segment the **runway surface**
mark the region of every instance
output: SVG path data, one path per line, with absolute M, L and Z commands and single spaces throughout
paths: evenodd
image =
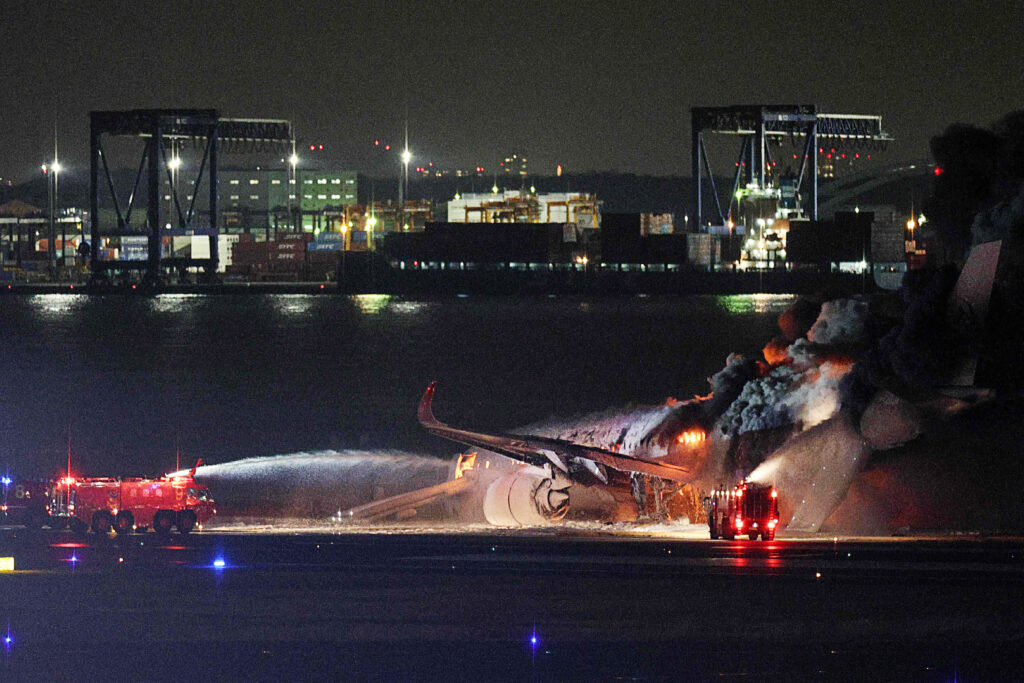
M 1018 538 L 969 537 L 877 540 L 810 538 L 763 542 L 698 540 L 699 529 L 640 528 L 639 535 L 605 533 L 599 528 L 511 531 L 478 528 L 370 529 L 295 524 L 229 527 L 162 541 L 151 533 L 123 538 L 0 528 L 0 557 L 15 557 L 15 571 L 0 573 L 0 628 L 7 630 L 0 668 L 2 680 L 180 680 L 201 675 L 203 680 L 671 680 L 1019 680 L 1019 653 L 1024 637 L 1024 542 Z

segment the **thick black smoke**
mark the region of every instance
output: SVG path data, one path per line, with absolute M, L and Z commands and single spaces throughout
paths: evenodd
M 991 130 L 960 124 L 953 125 L 931 141 L 932 152 L 941 173 L 935 179 L 932 195 L 925 203 L 925 211 L 943 241 L 945 260 L 961 260 L 971 245 L 996 239 L 1004 239 L 1021 226 L 1024 213 L 1020 211 L 1024 165 L 1024 110 L 1010 113 L 994 124 Z

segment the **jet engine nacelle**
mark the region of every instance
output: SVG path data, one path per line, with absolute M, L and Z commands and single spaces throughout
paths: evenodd
M 545 525 L 563 518 L 569 510 L 569 495 L 567 490 L 571 484 L 569 480 L 561 478 L 553 478 L 544 470 L 534 467 L 524 467 L 498 478 L 488 486 L 484 499 L 484 514 L 488 522 L 497 526 L 526 526 Z

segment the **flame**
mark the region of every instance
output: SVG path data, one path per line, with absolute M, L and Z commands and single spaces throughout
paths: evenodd
M 456 466 L 454 479 L 458 479 L 464 476 L 466 471 L 474 470 L 477 456 L 477 452 L 474 452 L 460 455 Z
M 695 445 L 704 442 L 706 438 L 706 434 L 704 430 L 695 428 L 683 432 L 677 437 L 677 441 L 681 444 L 688 445 Z

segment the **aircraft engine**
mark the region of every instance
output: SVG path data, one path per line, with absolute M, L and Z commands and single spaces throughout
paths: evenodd
M 569 494 L 570 480 L 559 477 L 553 478 L 544 470 L 534 467 L 524 467 L 498 478 L 488 486 L 484 499 L 484 514 L 488 522 L 497 526 L 527 526 L 544 525 L 564 518 L 569 509 Z

